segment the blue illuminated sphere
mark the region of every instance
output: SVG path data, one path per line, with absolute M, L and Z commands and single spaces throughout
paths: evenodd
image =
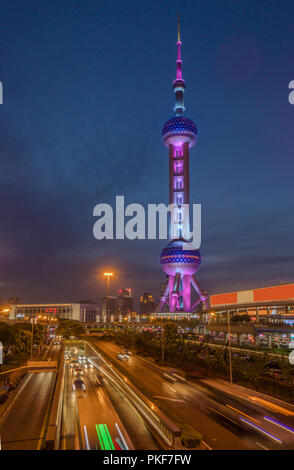
M 195 249 L 189 249 L 189 243 L 182 239 L 176 239 L 178 240 L 173 240 L 169 243 L 163 249 L 160 256 L 160 263 L 162 267 L 166 274 L 175 274 L 176 272 L 180 272 L 183 274 L 192 274 L 196 273 L 201 263 L 201 256 L 199 250 Z
M 175 116 L 167 121 L 164 125 L 162 131 L 162 135 L 164 143 L 167 147 L 171 144 L 174 145 L 180 145 L 185 142 L 189 142 L 189 147 L 192 147 L 196 142 L 198 131 L 196 126 L 192 120 L 183 116 Z

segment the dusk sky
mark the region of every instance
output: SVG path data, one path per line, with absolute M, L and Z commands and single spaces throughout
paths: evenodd
M 294 107 L 288 101 L 288 84 L 294 77 L 294 1 L 269 0 L 113 1 L 99 0 L 1 0 L 0 5 L 0 77 L 4 91 L 4 103 L 0 107 L 0 199 L 1 209 L 0 242 L 0 297 L 18 296 L 25 302 L 99 300 L 106 289 L 102 273 L 105 268 L 116 271 L 111 286 L 113 295 L 118 288 L 131 287 L 135 296 L 151 291 L 157 299 L 164 276 L 159 264 L 159 255 L 165 241 L 95 240 L 93 236 L 93 207 L 100 202 L 114 204 L 116 195 L 124 195 L 127 203 L 168 203 L 168 151 L 161 141 L 161 129 L 166 120 L 173 116 L 174 97 L 172 83 L 176 75 L 177 11 L 182 14 L 183 74 L 188 89 L 185 94 L 186 114 L 197 124 L 199 132 L 197 144 L 190 152 L 191 203 L 202 203 L 202 265 L 197 275 L 200 285 L 211 293 L 264 286 L 294 281 L 294 211 L 293 182 L 294 174 L 293 137 Z

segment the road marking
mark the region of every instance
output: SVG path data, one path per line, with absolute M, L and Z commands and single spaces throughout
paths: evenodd
M 207 447 L 208 450 L 213 450 L 206 442 L 202 440 L 203 441 L 201 441 L 204 446 Z
M 185 402 L 187 401 L 178 399 L 168 397 L 156 396 L 154 396 L 154 398 L 166 400 L 177 402 L 187 403 Z
M 205 412 L 209 414 L 211 414 L 208 410 L 203 407 L 200 407 L 200 409 L 201 409 Z
M 269 449 L 257 441 L 256 440 L 256 444 L 257 444 L 261 447 L 266 450 L 270 450 Z

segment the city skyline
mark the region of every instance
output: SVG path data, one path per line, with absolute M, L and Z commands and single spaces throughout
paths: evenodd
M 110 288 L 115 292 L 122 282 L 132 288 L 135 296 L 150 291 L 157 298 L 163 277 L 158 260 L 163 241 L 95 240 L 92 234 L 94 205 L 100 202 L 113 203 L 116 195 L 123 192 L 127 203 L 137 202 L 142 204 L 168 202 L 168 158 L 162 146 L 160 131 L 169 111 L 173 115 L 173 98 L 170 84 L 174 77 L 174 41 L 178 4 L 172 1 L 167 10 L 164 3 L 151 3 L 148 9 L 134 2 L 110 7 L 107 3 L 75 2 L 80 14 L 73 8 L 55 1 L 36 7 L 32 1 L 15 9 L 13 1 L 3 5 L 0 77 L 4 88 L 4 102 L 0 110 L 2 118 L 0 137 L 2 145 L 1 174 L 1 253 L 0 284 L 2 297 L 19 296 L 24 302 L 77 300 L 84 298 L 99 299 L 106 293 L 102 273 L 106 267 L 116 272 Z M 187 84 L 187 115 L 192 115 L 199 128 L 198 150 L 191 155 L 191 202 L 202 204 L 202 263 L 199 281 L 204 288 L 213 293 L 292 282 L 294 273 L 292 254 L 293 220 L 292 174 L 293 170 L 292 147 L 293 109 L 288 101 L 288 84 L 293 77 L 291 62 L 294 41 L 290 18 L 294 8 L 289 0 L 283 6 L 263 1 L 249 7 L 244 1 L 228 2 L 225 7 L 213 1 L 207 9 L 205 3 L 188 1 L 181 4 L 183 39 L 183 59 Z

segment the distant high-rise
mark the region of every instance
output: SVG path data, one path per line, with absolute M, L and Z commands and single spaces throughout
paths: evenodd
M 116 303 L 118 312 L 123 315 L 129 314 L 134 311 L 133 310 L 133 300 L 132 293 L 130 288 L 127 288 L 123 289 L 119 289 L 118 291 L 118 295 L 116 299 Z
M 117 308 L 116 297 L 112 296 L 103 296 L 102 299 L 101 311 L 102 315 L 102 321 L 109 323 L 116 313 Z
M 149 315 L 153 313 L 154 313 L 155 306 L 155 302 L 153 296 L 152 297 L 151 293 L 144 293 L 140 298 L 140 314 L 143 315 Z

